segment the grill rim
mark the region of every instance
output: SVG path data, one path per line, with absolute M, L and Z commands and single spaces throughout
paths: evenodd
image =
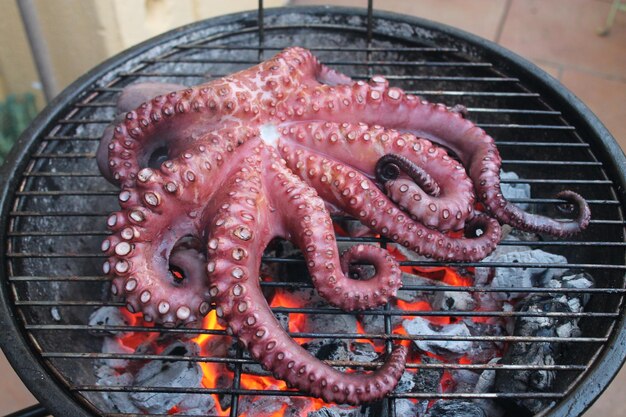
M 203 31 L 212 24 L 219 25 L 253 20 L 260 15 L 259 9 L 211 18 L 186 25 L 149 39 L 106 60 L 73 82 L 48 104 L 19 138 L 1 170 L 0 213 L 0 261 L 5 267 L 0 270 L 0 279 L 5 282 L 0 286 L 0 329 L 6 337 L 0 338 L 0 346 L 13 368 L 36 398 L 49 409 L 60 415 L 93 416 L 87 401 L 82 401 L 60 383 L 49 367 L 44 364 L 44 356 L 35 351 L 27 331 L 20 323 L 10 292 L 7 267 L 10 213 L 24 169 L 32 161 L 31 154 L 44 138 L 46 131 L 58 124 L 60 117 L 73 107 L 85 94 L 102 87 L 100 83 L 116 72 L 116 68 L 138 58 L 140 62 L 151 59 L 151 55 L 159 55 L 163 52 L 155 48 L 167 44 L 174 46 L 203 39 L 193 31 Z M 521 74 L 525 85 L 538 91 L 562 113 L 562 117 L 585 134 L 585 141 L 593 146 L 593 152 L 607 162 L 602 167 L 615 183 L 613 189 L 622 207 L 626 204 L 626 156 L 609 131 L 585 104 L 559 82 L 532 63 L 511 51 L 490 41 L 456 28 L 421 18 L 390 12 L 374 10 L 372 26 L 375 32 L 376 19 L 398 21 L 440 33 L 480 49 L 497 60 Z M 614 330 L 591 367 L 582 374 L 576 385 L 558 405 L 538 414 L 562 417 L 582 414 L 610 384 L 626 360 L 626 315 L 622 298 L 620 318 L 613 324 L 619 328 Z M 292 6 L 263 9 L 266 17 L 294 11 L 303 14 L 333 14 L 368 17 L 368 9 L 359 8 L 320 6 Z

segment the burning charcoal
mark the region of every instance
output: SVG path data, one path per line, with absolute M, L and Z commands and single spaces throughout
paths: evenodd
M 355 316 L 350 314 L 315 314 L 311 315 L 308 315 L 302 330 L 309 333 L 357 333 L 357 320 Z
M 89 322 L 89 326 L 127 326 L 130 324 L 118 307 L 113 307 L 105 306 L 96 310 L 90 315 Z M 112 330 L 89 330 L 90 334 L 97 336 L 119 336 L 125 334 L 123 332 Z
M 244 415 L 247 417 L 263 417 L 271 415 L 277 415 L 282 410 L 281 416 L 294 416 L 293 412 L 296 408 L 291 398 L 284 396 L 271 396 L 241 396 L 240 399 L 238 409 L 240 415 Z M 278 389 L 275 386 L 271 386 L 265 389 L 272 390 Z
M 443 368 L 423 368 L 418 370 L 414 377 L 415 385 L 413 392 L 428 392 L 433 393 L 438 392 L 440 386 L 440 382 L 443 376 Z M 437 359 L 426 356 L 422 357 L 422 363 L 428 365 L 441 363 L 441 361 Z
M 438 400 L 429 410 L 425 417 L 487 417 L 482 409 L 477 405 L 472 402 L 456 400 Z
M 172 415 L 177 415 L 181 414 L 185 415 L 200 416 L 215 415 L 217 412 L 215 401 L 212 395 L 204 394 L 186 394 L 183 399 L 177 406 L 178 411 Z
M 134 353 L 134 350 L 124 345 L 120 342 L 118 338 L 106 337 L 103 342 L 102 349 L 102 353 L 109 354 L 130 354 Z M 106 366 L 115 369 L 123 370 L 127 368 L 129 364 L 129 360 L 125 359 L 102 359 L 100 362 Z
M 353 408 L 355 407 L 335 405 L 335 406 L 325 407 L 307 414 L 307 417 L 366 417 L 370 416 L 369 407 Z
M 398 384 L 394 390 L 397 393 L 401 393 L 412 392 L 412 391 L 416 384 L 415 380 L 416 378 L 416 373 L 409 371 L 405 371 L 399 380 Z
M 323 361 L 327 360 L 334 361 L 347 361 L 352 360 L 350 356 L 351 354 L 347 343 L 345 340 L 337 339 L 317 339 L 303 344 L 302 347 L 306 349 L 310 353 L 317 358 Z M 338 367 L 337 369 L 342 372 L 346 372 L 346 367 Z
M 395 399 L 396 416 L 416 416 L 418 411 L 418 405 L 415 403 L 408 399 Z
M 373 361 L 378 358 L 379 355 L 372 344 L 368 343 L 353 342 L 351 345 L 351 349 L 349 353 L 350 360 L 360 362 L 369 362 Z
M 500 171 L 501 185 L 501 190 L 503 195 L 507 200 L 518 199 L 529 199 L 531 196 L 531 188 L 529 184 L 525 183 L 508 183 L 503 180 L 519 180 L 519 176 L 514 172 L 510 172 Z M 515 205 L 524 211 L 528 209 L 529 205 L 528 203 L 516 202 Z
M 131 373 L 127 372 L 122 374 L 119 374 L 112 369 L 102 365 L 96 372 L 98 384 L 96 385 L 112 387 L 127 386 L 132 386 L 134 378 Z M 129 396 L 130 392 L 111 392 L 103 391 L 102 396 L 106 404 L 112 406 L 114 410 L 123 413 L 139 413 L 141 410 L 134 405 Z
M 542 287 L 552 279 L 563 274 L 566 269 L 562 269 L 539 267 L 497 267 L 491 285 L 493 288 L 504 289 L 514 287 Z M 567 263 L 567 259 L 562 256 L 549 253 L 537 249 L 519 252 L 513 252 L 492 258 L 492 256 L 486 258 L 490 261 L 508 263 L 533 264 L 563 264 Z M 497 297 L 503 300 L 507 300 L 524 297 L 525 293 L 495 293 Z
M 458 337 L 458 336 L 467 337 L 471 335 L 467 326 L 463 323 L 458 323 L 442 326 L 438 326 L 431 323 L 427 320 L 420 317 L 417 317 L 411 320 L 404 320 L 402 325 L 409 335 L 424 336 Z M 448 354 L 452 353 L 459 354 L 463 354 L 469 351 L 473 345 L 472 341 L 464 340 L 414 340 L 414 342 L 419 349 L 436 354 Z
M 455 388 L 454 391 L 458 393 L 469 393 L 473 392 L 480 375 L 470 370 L 464 369 L 458 369 L 450 371 L 455 384 Z
M 460 311 L 473 311 L 476 307 L 476 302 L 470 293 L 458 291 L 441 291 L 436 294 L 432 304 L 433 310 L 440 311 L 449 311 L 453 310 Z
M 169 387 L 195 388 L 200 386 L 202 378 L 202 371 L 198 363 L 189 361 L 163 360 L 153 360 L 144 365 L 137 373 L 135 379 L 135 385 L 139 387 Z M 166 413 L 175 406 L 186 400 L 186 396 L 195 394 L 151 392 L 134 392 L 129 395 L 137 407 L 147 412 L 156 414 Z M 192 342 L 175 342 L 163 351 L 162 355 L 189 356 L 199 355 L 199 346 Z
M 371 334 L 378 334 L 385 333 L 385 318 L 383 315 L 367 314 L 363 314 L 359 319 L 360 322 L 365 332 Z M 400 324 L 401 316 L 391 316 L 392 324 L 392 328 Z
M 492 262 L 497 261 L 509 253 L 530 251 L 532 249 L 527 246 L 498 245 L 490 255 L 483 260 L 485 262 Z M 474 282 L 476 286 L 487 286 L 491 281 L 493 273 L 493 268 L 485 267 L 476 267 L 474 275 Z M 510 237 L 509 240 L 517 240 L 517 237 Z
M 434 280 L 414 274 L 402 273 L 403 286 L 425 286 L 448 287 L 448 285 L 440 281 Z M 412 303 L 413 302 L 432 299 L 435 293 L 434 291 L 411 290 L 411 291 L 400 289 L 397 294 L 396 298 Z
M 497 392 L 545 392 L 551 388 L 556 378 L 556 372 L 549 370 L 497 370 L 495 386 Z M 501 364 L 525 365 L 554 365 L 556 359 L 561 355 L 562 345 L 557 342 L 516 342 L 511 344 L 501 360 Z M 550 337 L 568 337 L 579 332 L 576 320 L 568 317 L 553 317 L 539 316 L 537 317 L 518 317 L 515 321 L 514 335 L 519 336 Z M 551 298 L 534 296 L 529 298 L 521 307 L 520 311 L 543 314 L 551 312 L 571 312 L 569 303 Z M 539 399 L 523 399 L 516 403 L 536 414 L 548 406 L 546 401 Z M 567 330 L 573 332 L 569 335 L 560 336 L 559 333 L 563 333 Z

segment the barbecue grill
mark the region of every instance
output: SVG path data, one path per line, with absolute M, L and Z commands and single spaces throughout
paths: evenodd
M 224 16 L 189 25 L 150 40 L 116 56 L 84 75 L 50 103 L 20 138 L 2 171 L 0 260 L 2 264 L 1 306 L 2 348 L 24 382 L 47 409 L 58 416 L 131 416 L 136 414 L 107 411 L 100 399 L 101 394 L 139 391 L 149 393 L 182 392 L 217 394 L 230 399 L 229 415 L 238 416 L 240 400 L 247 396 L 300 397 L 300 393 L 290 390 L 252 390 L 239 384 L 245 366 L 253 363 L 240 348 L 227 359 L 234 372 L 231 386 L 220 388 L 192 388 L 113 386 L 99 384 L 94 378 L 94 361 L 105 359 L 144 361 L 155 358 L 143 353 L 104 353 L 93 331 L 155 331 L 148 326 L 90 325 L 87 320 L 96 307 L 124 305 L 110 300 L 108 277 L 101 276 L 100 242 L 106 234 L 106 216 L 117 207 L 117 190 L 103 179 L 96 168 L 95 151 L 101 133 L 115 116 L 115 100 L 125 86 L 145 80 L 194 85 L 253 65 L 290 45 L 308 47 L 325 63 L 357 79 L 365 79 L 383 73 L 391 83 L 431 101 L 466 105 L 470 118 L 495 138 L 503 158 L 503 170 L 514 170 L 520 178 L 502 181 L 509 184 L 531 184 L 533 197 L 512 200 L 536 212 L 558 218 L 558 201 L 549 196 L 567 187 L 586 197 L 592 209 L 592 224 L 582 235 L 560 240 L 544 239 L 524 244 L 567 257 L 567 264 L 485 262 L 470 264 L 446 264 L 453 267 L 565 268 L 590 274 L 595 282 L 594 288 L 507 288 L 508 292 L 541 295 L 577 293 L 590 297 L 583 312 L 547 312 L 545 317 L 576 317 L 582 334 L 569 338 L 533 336 L 450 336 L 448 340 L 490 341 L 506 345 L 518 342 L 559 344 L 567 354 L 554 364 L 440 363 L 408 363 L 409 370 L 505 370 L 512 373 L 534 370 L 556 371 L 557 381 L 546 392 L 442 392 L 438 390 L 394 394 L 377 406 L 377 415 L 396 416 L 396 400 L 495 400 L 510 415 L 522 415 L 515 401 L 521 399 L 545 400 L 548 408 L 536 415 L 565 416 L 580 415 L 597 398 L 619 369 L 626 355 L 624 258 L 626 253 L 623 207 L 626 203 L 626 158 L 610 134 L 580 101 L 538 68 L 497 45 L 455 29 L 416 18 L 374 11 L 370 0 L 368 9 L 305 7 L 264 10 L 261 3 L 257 11 Z M 392 331 L 391 322 L 394 316 L 478 316 L 499 318 L 534 315 L 523 311 L 405 311 L 391 305 L 376 313 L 384 318 L 384 332 L 377 334 L 334 333 L 333 338 L 385 340 L 389 349 L 396 340 L 448 339 L 444 337 L 400 335 Z M 178 328 L 158 330 L 167 335 L 225 334 L 221 331 Z M 275 308 L 276 313 L 339 314 L 329 307 L 301 309 Z M 263 283 L 266 288 L 311 288 L 308 282 L 283 280 Z M 173 355 L 164 358 L 170 361 L 224 362 L 224 358 L 196 355 L 182 357 Z M 470 285 L 446 289 L 471 293 L 499 291 Z M 441 292 L 440 286 L 406 285 L 402 290 Z M 431 260 L 402 262 L 404 266 L 431 267 L 442 265 Z M 292 259 L 266 257 L 265 264 L 298 263 Z M 329 336 L 321 333 L 294 334 L 315 340 Z M 514 246 L 520 243 L 506 237 L 499 246 Z M 385 239 L 363 238 L 367 241 L 387 245 Z M 342 244 L 352 239 L 339 236 Z

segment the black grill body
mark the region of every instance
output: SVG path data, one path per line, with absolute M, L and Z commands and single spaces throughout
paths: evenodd
M 583 235 L 563 240 L 541 240 L 532 246 L 567 256 L 569 268 L 586 271 L 595 278 L 596 288 L 585 290 L 591 297 L 580 322 L 583 335 L 562 341 L 569 355 L 557 368 L 559 377 L 551 392 L 530 394 L 555 401 L 555 405 L 541 415 L 564 416 L 580 415 L 607 386 L 626 357 L 626 331 L 623 300 L 625 247 L 623 206 L 626 202 L 626 158 L 610 134 L 580 101 L 537 67 L 492 43 L 452 28 L 415 18 L 356 9 L 305 7 L 254 11 L 207 20 L 159 36 L 110 59 L 75 82 L 49 104 L 19 140 L 2 172 L 0 260 L 2 264 L 1 309 L 2 347 L 14 367 L 38 399 L 55 415 L 85 416 L 118 414 L 102 413 L 95 394 L 112 389 L 94 385 L 93 362 L 98 356 L 100 340 L 90 336 L 87 319 L 96 306 L 123 304 L 109 301 L 108 281 L 99 274 L 103 257 L 99 252 L 108 213 L 117 209 L 117 191 L 99 175 L 94 156 L 100 134 L 115 115 L 114 102 L 124 86 L 146 80 L 194 85 L 248 67 L 291 45 L 311 48 L 321 61 L 359 80 L 383 73 L 393 84 L 431 101 L 468 106 L 470 118 L 495 138 L 504 161 L 503 169 L 516 171 L 533 189 L 533 197 L 527 201 L 534 211 L 555 217 L 553 194 L 566 187 L 580 193 L 591 203 L 592 224 Z M 468 395 L 472 398 L 517 398 L 515 392 Z M 236 398 L 247 393 L 236 386 L 224 392 L 235 399 L 231 415 L 237 415 Z M 383 404 L 386 415 L 396 415 L 392 399 Z M 193 333 L 191 329 L 162 329 L 171 333 Z M 437 398 L 436 393 L 421 393 L 417 398 Z M 501 336 L 500 342 L 514 342 L 513 337 Z M 548 293 L 546 289 L 534 289 L 537 294 Z M 500 245 L 514 245 L 505 239 Z

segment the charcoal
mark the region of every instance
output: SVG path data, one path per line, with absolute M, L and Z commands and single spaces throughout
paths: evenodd
M 496 375 L 495 387 L 497 392 L 517 392 L 521 393 L 534 392 L 545 392 L 551 389 L 556 378 L 556 371 L 547 370 L 521 369 L 523 370 L 497 370 Z M 511 344 L 503 356 L 501 363 L 517 365 L 554 365 L 561 354 L 562 346 L 559 342 L 516 342 Z M 518 317 L 515 321 L 514 335 L 519 336 L 548 337 L 558 337 L 559 333 L 572 332 L 568 337 L 578 332 L 577 320 L 567 317 L 553 317 L 540 316 L 536 317 Z M 568 302 L 544 296 L 534 296 L 529 298 L 520 306 L 520 311 L 524 311 L 543 314 L 551 312 L 571 312 Z M 523 399 L 515 401 L 519 405 L 534 413 L 541 411 L 548 406 L 548 402 L 541 399 Z
M 479 379 L 480 375 L 470 370 L 466 369 L 457 369 L 450 372 L 455 383 L 455 387 L 454 391 L 457 393 L 469 393 L 473 392 L 477 383 Z
M 302 347 L 306 349 L 310 353 L 317 358 L 321 360 L 344 361 L 350 360 L 350 354 L 349 347 L 346 341 L 341 339 L 317 339 L 303 344 Z M 344 372 L 345 368 L 340 367 L 339 370 Z
M 418 411 L 418 405 L 410 400 L 408 399 L 395 399 L 396 416 L 402 417 L 407 416 L 416 416 Z
M 482 372 L 479 377 L 474 388 L 474 393 L 488 393 L 493 391 L 495 383 L 496 373 L 496 369 L 487 369 Z M 504 411 L 493 399 L 476 399 L 472 401 L 481 407 L 487 416 L 492 417 L 503 417 Z M 490 365 L 498 363 L 501 358 L 494 358 L 488 362 Z
M 130 354 L 135 353 L 133 349 L 127 347 L 120 342 L 119 339 L 110 337 L 105 337 L 102 346 L 102 353 L 109 354 Z M 99 363 L 114 369 L 123 370 L 127 368 L 129 364 L 129 360 L 125 359 L 107 359 L 109 358 L 99 360 Z
M 89 316 L 89 326 L 128 326 L 129 322 L 120 310 L 120 308 L 116 307 L 105 306 L 97 309 Z M 95 336 L 121 336 L 125 333 L 123 332 L 112 330 L 100 330 L 90 329 L 89 333 Z
M 409 335 L 422 336 L 431 336 L 454 337 L 460 336 L 467 337 L 471 335 L 469 330 L 465 323 L 458 323 L 441 326 L 435 325 L 423 318 L 417 317 L 410 320 L 403 320 L 402 325 Z M 436 354 L 464 354 L 472 348 L 473 342 L 466 340 L 431 340 L 425 339 L 423 340 L 415 340 L 413 341 L 418 348 L 424 351 Z
M 503 196 L 508 200 L 517 199 L 529 199 L 531 196 L 531 186 L 527 183 L 509 183 L 505 180 L 519 180 L 519 176 L 514 172 L 506 172 L 501 170 L 500 175 L 501 180 L 503 180 L 500 185 Z M 529 206 L 529 203 L 517 202 L 514 204 L 522 210 L 527 210 Z
M 172 415 L 177 415 L 181 414 L 185 415 L 200 416 L 215 415 L 217 412 L 215 401 L 212 395 L 204 394 L 186 394 L 183 399 L 177 406 L 178 411 Z
M 372 314 L 364 314 L 358 319 L 363 327 L 364 331 L 369 334 L 378 334 L 385 333 L 385 319 L 384 315 Z M 390 317 L 392 329 L 396 327 L 401 324 L 402 317 L 398 315 L 394 315 Z M 372 310 L 367 311 L 371 312 Z
M 404 272 L 402 275 L 402 281 L 404 286 L 412 286 L 447 287 L 450 285 L 442 282 L 417 275 Z M 407 302 L 426 301 L 431 301 L 436 292 L 435 291 L 413 290 L 399 290 L 395 298 L 397 298 Z
M 228 389 L 232 388 L 233 379 L 231 375 L 224 372 L 218 372 L 215 385 L 217 389 Z M 222 410 L 225 410 L 231 407 L 232 399 L 232 395 L 224 394 L 218 394 L 219 405 Z
M 369 343 L 355 342 L 351 342 L 351 348 L 349 354 L 350 360 L 360 362 L 370 362 L 375 360 L 379 356 L 375 349 L 373 345 Z
M 492 253 L 488 257 L 484 258 L 483 262 L 492 262 L 497 261 L 509 253 L 522 252 L 530 251 L 532 249 L 527 246 L 523 246 L 523 242 L 520 242 L 520 246 L 504 245 L 498 245 Z M 476 267 L 474 274 L 474 282 L 476 286 L 488 286 L 490 283 L 494 272 L 494 268 L 488 267 Z M 517 237 L 509 237 L 508 240 L 519 240 Z
M 401 393 L 412 392 L 412 391 L 416 384 L 415 380 L 416 378 L 416 373 L 408 371 L 405 371 L 399 380 L 398 384 L 394 390 L 397 393 Z
M 584 272 L 578 273 L 571 271 L 567 271 L 564 275 L 551 280 L 548 284 L 548 287 L 553 288 L 565 288 L 586 289 L 595 287 L 594 279 L 588 274 Z M 569 293 L 564 296 L 573 312 L 582 312 L 584 306 L 589 301 L 590 295 L 589 293 Z
M 263 417 L 280 413 L 284 417 L 294 417 L 299 416 L 298 411 L 302 408 L 303 404 L 297 399 L 284 396 L 241 396 L 239 401 L 238 412 L 247 417 Z M 277 389 L 273 385 L 267 389 Z
M 129 386 L 133 386 L 134 377 L 129 371 L 121 374 L 106 366 L 101 366 L 96 371 L 97 385 L 110 387 Z M 102 396 L 106 403 L 108 405 L 113 407 L 115 411 L 122 413 L 139 413 L 141 410 L 133 404 L 129 396 L 129 392 L 122 391 L 120 392 L 113 392 L 103 391 Z
M 355 316 L 350 314 L 315 314 L 307 316 L 307 320 L 305 321 L 303 331 L 310 333 L 358 333 L 357 324 L 357 320 Z
M 334 406 L 325 407 L 307 414 L 307 417 L 368 417 L 371 415 L 369 407 L 353 408 L 355 407 L 335 405 L 337 406 Z
M 493 288 L 502 289 L 517 287 L 529 288 L 534 287 L 543 287 L 551 280 L 563 274 L 567 270 L 558 268 L 532 267 L 518 268 L 520 267 L 497 267 L 491 285 Z M 567 263 L 567 259 L 563 256 L 552 254 L 538 249 L 519 252 L 512 252 L 493 258 L 490 255 L 490 261 L 509 263 L 538 264 L 563 264 Z M 507 300 L 525 297 L 526 294 L 518 292 L 510 293 L 504 291 L 500 293 L 494 293 L 499 299 Z
M 443 376 L 443 368 L 423 368 L 418 370 L 414 377 L 415 385 L 412 392 L 434 393 L 438 392 L 441 379 Z M 422 363 L 428 365 L 441 363 L 441 361 L 437 359 L 425 356 L 422 359 Z
M 137 373 L 135 379 L 135 385 L 139 387 L 167 387 L 196 388 L 200 386 L 202 378 L 202 371 L 198 363 L 190 361 L 164 360 L 153 360 L 144 365 Z M 151 392 L 134 392 L 129 395 L 137 406 L 148 413 L 165 413 L 185 400 L 187 395 L 193 396 L 195 394 Z M 163 351 L 162 355 L 190 356 L 199 355 L 199 346 L 192 342 L 174 342 Z
M 473 311 L 476 307 L 476 301 L 470 293 L 458 291 L 441 291 L 436 293 L 432 305 L 433 310 L 438 311 Z
M 425 417 L 487 417 L 481 407 L 472 402 L 456 400 L 438 400 L 429 410 Z
M 51 318 L 52 317 L 54 321 L 59 322 L 63 321 L 62 320 L 61 312 L 60 311 L 58 307 L 55 306 L 50 309 Z

